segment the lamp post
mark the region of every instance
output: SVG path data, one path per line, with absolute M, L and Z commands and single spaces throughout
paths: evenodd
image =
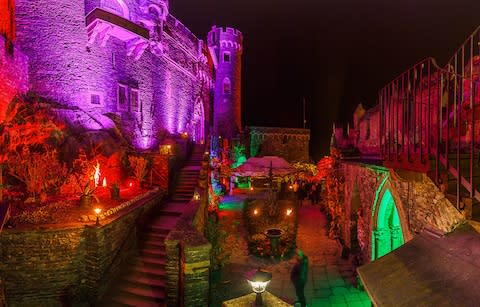
M 265 292 L 267 286 L 272 278 L 272 273 L 265 270 L 258 269 L 247 272 L 245 276 L 253 291 L 256 293 L 255 306 L 263 306 L 262 292 Z
M 94 211 L 96 215 L 96 224 L 97 226 L 100 225 L 99 220 L 99 216 L 102 210 L 100 209 L 102 208 L 95 208 Z

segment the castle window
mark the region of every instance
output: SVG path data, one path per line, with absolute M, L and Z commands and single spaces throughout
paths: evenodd
M 224 52 L 223 55 L 223 62 L 226 63 L 230 63 L 230 52 Z
M 96 105 L 101 105 L 101 99 L 100 95 L 96 94 L 91 94 L 90 99 L 91 104 Z
M 130 19 L 129 9 L 124 0 L 102 0 L 101 3 L 101 8 L 102 8 L 111 12 L 126 19 Z
M 216 39 L 216 34 L 214 31 L 212 34 L 212 43 L 215 43 Z
M 112 52 L 112 68 L 115 69 L 116 67 L 116 57 L 114 52 Z
M 127 86 L 120 84 L 118 84 L 118 98 L 117 96 L 118 108 L 120 110 L 126 110 L 128 106 L 127 104 L 128 100 L 127 93 Z
M 229 78 L 225 78 L 223 81 L 223 94 L 226 95 L 230 95 L 231 93 L 231 83 Z
M 139 93 L 138 89 L 131 89 L 130 101 L 131 103 L 131 111 L 136 112 L 140 111 L 139 110 Z

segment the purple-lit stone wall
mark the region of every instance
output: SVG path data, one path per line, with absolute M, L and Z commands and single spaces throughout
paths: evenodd
M 88 43 L 85 15 L 100 4 L 110 11 L 115 11 L 116 0 L 67 1 L 57 0 L 39 1 L 19 0 L 16 5 L 18 36 L 18 44 L 29 57 L 31 88 L 35 93 L 67 105 L 77 106 L 94 114 L 100 118 L 107 113 L 114 113 L 121 117 L 123 125 L 133 145 L 140 149 L 154 148 L 158 143 L 157 136 L 159 131 L 166 130 L 171 133 L 179 133 L 190 130 L 195 100 L 200 96 L 206 106 L 211 102 L 206 80 L 212 80 L 212 74 L 207 61 L 199 61 L 203 53 L 202 44 L 190 31 L 170 15 L 164 25 L 160 43 L 164 51 L 153 53 L 149 47 L 136 60 L 134 55 L 127 55 L 129 41 L 119 39 L 113 35 L 107 38 L 103 47 L 100 38 Z M 118 83 L 126 85 L 128 96 L 133 89 L 138 89 L 140 106 L 138 111 L 118 107 Z M 134 0 L 123 0 L 128 9 L 129 20 L 138 24 L 146 18 Z M 91 94 L 100 96 L 100 104 L 91 104 Z M 86 128 L 95 129 L 99 127 L 91 127 L 86 123 L 82 123 Z M 201 70 L 203 78 L 198 77 Z M 121 6 L 117 6 L 120 13 Z
M 27 58 L 19 49 L 15 47 L 9 52 L 6 47 L 6 42 L 4 37 L 0 35 L 0 120 L 3 120 L 7 108 L 13 97 L 18 93 L 25 93 L 28 89 L 28 75 Z
M 241 119 L 241 61 L 243 38 L 242 33 L 236 29 L 217 27 L 214 26 L 208 35 L 208 45 L 216 66 L 216 78 L 214 94 L 214 131 L 216 135 L 222 136 L 228 138 L 234 137 L 242 130 Z M 229 90 L 225 91 L 225 84 L 226 79 L 230 81 Z M 226 61 L 225 54 L 228 54 L 228 61 Z

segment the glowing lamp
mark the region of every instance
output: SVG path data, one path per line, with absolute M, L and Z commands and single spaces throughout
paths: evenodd
M 290 207 L 289 209 L 286 210 L 286 215 L 289 216 L 290 216 L 293 211 Z
M 97 225 L 101 224 L 99 222 L 99 216 L 102 210 L 101 208 L 95 208 L 94 211 L 96 215 L 96 225 Z
M 167 149 L 171 150 L 169 149 L 171 149 L 171 145 L 167 145 Z
M 265 292 L 267 286 L 272 278 L 272 273 L 265 270 L 258 269 L 247 272 L 245 276 L 248 282 L 252 288 L 253 292 L 256 293 L 255 306 L 263 306 L 262 293 Z
M 129 187 L 133 187 L 133 182 L 129 182 L 128 186 L 129 184 Z
M 289 185 L 289 188 L 290 190 L 294 188 L 293 187 L 292 185 Z
M 209 152 L 207 151 L 203 154 L 208 155 L 209 155 Z
M 258 215 L 258 209 L 254 209 L 253 213 L 254 215 Z
M 199 201 L 200 199 L 200 195 L 197 190 L 196 192 L 195 190 L 193 198 L 195 201 Z
M 250 187 L 250 189 L 252 192 L 254 188 L 252 187 Z
M 107 186 L 107 181 L 105 176 L 102 183 L 102 187 L 106 188 Z

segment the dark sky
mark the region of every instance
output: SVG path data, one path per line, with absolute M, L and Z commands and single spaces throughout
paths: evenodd
M 351 119 L 356 105 L 361 102 L 366 106 L 373 106 L 378 90 L 403 71 L 425 57 L 433 56 L 442 67 L 446 62 L 480 23 L 480 0 L 318 0 L 170 0 L 170 12 L 201 38 L 205 38 L 212 24 L 231 26 L 239 29 L 244 35 L 242 116 L 244 125 L 302 127 L 302 96 L 307 100 L 307 127 L 312 130 L 310 151 L 315 160 L 328 153 L 328 149 L 333 121 L 344 123 Z

